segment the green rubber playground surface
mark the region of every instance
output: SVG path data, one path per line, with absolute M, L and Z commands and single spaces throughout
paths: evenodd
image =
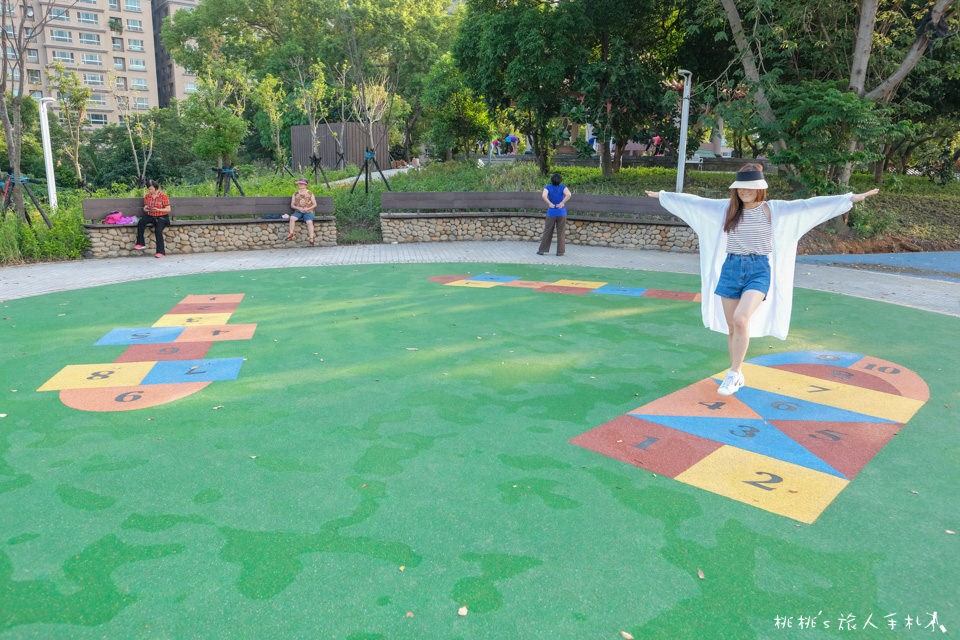
M 872 639 L 960 632 L 960 444 L 957 347 L 960 319 L 854 298 L 797 289 L 789 341 L 753 339 L 747 358 L 797 351 L 865 355 L 915 373 L 929 387 L 929 398 L 808 523 L 729 496 L 652 471 L 641 442 L 636 465 L 568 441 L 726 369 L 726 338 L 701 326 L 699 302 L 628 295 L 548 293 L 517 286 L 452 286 L 427 279 L 432 276 L 492 274 L 542 282 L 569 280 L 629 288 L 698 292 L 699 278 L 688 275 L 578 267 L 484 264 L 419 264 L 308 268 L 204 274 L 99 287 L 0 303 L 0 523 L 0 639 L 271 638 L 410 639 L 643 638 L 832 638 L 858 634 Z M 115 329 L 151 327 L 187 296 L 245 294 L 224 325 L 257 324 L 251 339 L 213 341 L 203 358 L 226 372 L 197 391 L 155 406 L 133 410 L 85 411 L 65 405 L 58 389 L 37 391 L 67 366 L 114 363 L 128 347 L 95 343 Z M 758 467 L 739 483 L 765 496 L 784 488 L 757 482 Z M 79 376 L 95 387 L 115 369 L 101 367 Z M 116 395 L 143 388 L 138 377 Z M 123 406 L 108 389 L 97 397 Z

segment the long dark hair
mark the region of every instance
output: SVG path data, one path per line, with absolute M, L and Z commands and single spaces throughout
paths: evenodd
M 730 202 L 727 209 L 723 230 L 729 233 L 735 229 L 741 220 L 743 212 L 743 203 L 739 196 L 737 189 L 730 189 L 731 193 Z M 763 166 L 755 163 L 749 163 L 741 167 L 739 171 L 763 171 Z M 757 202 L 765 202 L 767 195 L 767 189 L 757 189 Z

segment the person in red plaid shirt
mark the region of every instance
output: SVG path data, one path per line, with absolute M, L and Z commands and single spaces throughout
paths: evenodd
M 140 250 L 145 248 L 144 232 L 148 224 L 154 224 L 156 243 L 156 252 L 155 257 L 160 258 L 164 257 L 165 251 L 163 236 L 163 229 L 170 225 L 170 203 L 167 195 L 160 191 L 158 183 L 154 180 L 148 180 L 147 185 L 147 193 L 144 198 L 144 211 L 146 215 L 140 217 L 138 223 L 136 244 L 134 248 Z

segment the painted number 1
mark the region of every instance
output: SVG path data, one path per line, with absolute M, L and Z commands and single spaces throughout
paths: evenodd
M 782 477 L 776 475 L 768 472 L 756 472 L 757 475 L 768 476 L 767 480 L 753 481 L 742 481 L 745 483 L 759 488 L 765 490 L 770 491 L 774 490 L 774 487 L 766 486 L 763 485 L 783 483 Z
M 648 437 L 643 441 L 635 445 L 635 447 L 640 449 L 645 450 L 653 444 L 659 441 L 659 438 L 652 437 Z

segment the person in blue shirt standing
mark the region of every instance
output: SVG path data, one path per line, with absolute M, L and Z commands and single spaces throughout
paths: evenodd
M 572 196 L 571 192 L 562 182 L 562 177 L 560 173 L 554 173 L 551 177 L 551 183 L 545 186 L 541 196 L 548 206 L 545 227 L 537 253 L 542 256 L 550 250 L 553 234 L 555 227 L 557 234 L 557 257 L 565 254 L 565 228 L 567 212 L 565 205 Z

